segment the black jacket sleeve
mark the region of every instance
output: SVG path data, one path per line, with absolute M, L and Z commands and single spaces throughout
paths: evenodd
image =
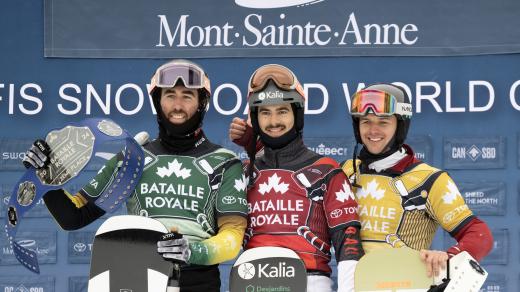
M 93 203 L 89 202 L 78 208 L 70 199 L 64 191 L 63 189 L 58 189 L 47 192 L 43 197 L 46 206 L 61 228 L 65 230 L 74 230 L 79 229 L 91 223 L 103 215 L 105 211 L 98 207 Z
M 360 236 L 360 225 L 358 223 L 349 225 L 345 228 L 341 228 L 333 231 L 331 235 L 334 247 L 336 259 L 337 262 L 348 260 L 354 260 L 358 261 L 364 254 L 364 251 L 362 247 Z

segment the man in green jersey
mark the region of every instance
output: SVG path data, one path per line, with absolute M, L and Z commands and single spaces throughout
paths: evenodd
M 241 164 L 232 152 L 210 142 L 201 129 L 204 116 L 208 108 L 211 91 L 208 77 L 200 66 L 186 60 L 174 60 L 159 67 L 152 78 L 150 92 L 157 115 L 159 130 L 158 138 L 144 145 L 145 163 L 143 174 L 127 204 L 128 213 L 150 217 L 158 220 L 171 230 L 183 235 L 180 239 L 158 241 L 158 250 L 164 257 L 184 262 L 181 268 L 180 291 L 220 291 L 219 263 L 233 259 L 239 252 L 247 222 L 247 205 L 245 193 L 246 183 Z M 68 194 L 62 189 L 49 192 L 43 196 L 46 205 L 61 227 L 67 230 L 78 229 L 101 217 L 105 213 L 92 202 L 112 181 L 122 163 L 119 155 L 109 161 L 87 185 L 74 195 Z M 48 163 L 48 153 L 33 145 L 27 153 L 24 163 L 40 168 Z

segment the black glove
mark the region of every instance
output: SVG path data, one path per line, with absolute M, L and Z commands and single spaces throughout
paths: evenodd
M 443 283 L 442 283 L 438 285 L 434 285 L 430 286 L 430 289 L 426 292 L 440 292 L 445 291 L 450 281 L 451 280 L 446 279 L 442 279 Z
M 157 251 L 166 259 L 175 261 L 181 263 L 188 263 L 191 255 L 191 251 L 189 247 L 189 243 L 187 238 L 183 237 L 183 235 L 176 232 L 172 232 L 164 235 L 161 238 L 157 243 L 158 248 Z
M 25 157 L 22 162 L 26 168 L 30 168 L 31 166 L 37 169 L 43 168 L 48 165 L 50 161 L 50 157 L 51 149 L 47 143 L 43 140 L 39 139 L 33 142 L 33 144 L 29 150 L 25 153 Z

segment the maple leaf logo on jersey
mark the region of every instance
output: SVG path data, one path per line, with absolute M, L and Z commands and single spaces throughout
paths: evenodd
M 452 204 L 454 200 L 456 200 L 457 197 L 460 196 L 460 193 L 456 185 L 451 181 L 449 181 L 447 186 L 448 190 L 444 195 L 443 198 L 444 203 L 447 204 Z
M 365 198 L 369 195 L 374 199 L 379 200 L 384 197 L 384 193 L 385 193 L 384 189 L 378 189 L 379 185 L 374 178 L 372 181 L 368 183 L 366 187 L 360 188 L 357 189 L 356 196 L 359 198 Z
M 275 192 L 277 192 L 283 195 L 286 191 L 287 192 L 289 184 L 281 182 L 280 184 L 281 177 L 280 179 L 276 173 L 269 177 L 268 179 L 268 183 L 261 183 L 259 187 L 259 192 L 263 195 L 266 193 L 270 192 L 273 188 Z
M 345 180 L 342 186 L 342 190 L 339 191 L 335 193 L 336 195 L 336 199 L 341 202 L 343 203 L 346 201 L 350 199 L 355 200 L 354 194 L 352 192 L 348 184 L 347 183 Z
M 246 178 L 244 174 L 241 175 L 243 176 L 239 179 L 235 179 L 235 181 L 234 188 L 238 191 L 245 191 L 246 187 L 248 183 L 248 179 Z
M 179 163 L 176 158 L 174 161 L 168 163 L 168 167 L 158 167 L 156 173 L 162 178 L 166 177 L 164 176 L 170 177 L 173 173 L 177 177 L 181 177 L 185 179 L 191 176 L 191 170 L 186 168 L 182 168 L 182 163 Z

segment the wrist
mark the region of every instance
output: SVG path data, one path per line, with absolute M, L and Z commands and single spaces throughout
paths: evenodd
M 208 253 L 208 249 L 206 245 L 204 243 L 200 242 L 190 242 L 189 245 L 190 254 L 187 263 L 192 264 L 203 265 L 207 264 L 209 260 Z

